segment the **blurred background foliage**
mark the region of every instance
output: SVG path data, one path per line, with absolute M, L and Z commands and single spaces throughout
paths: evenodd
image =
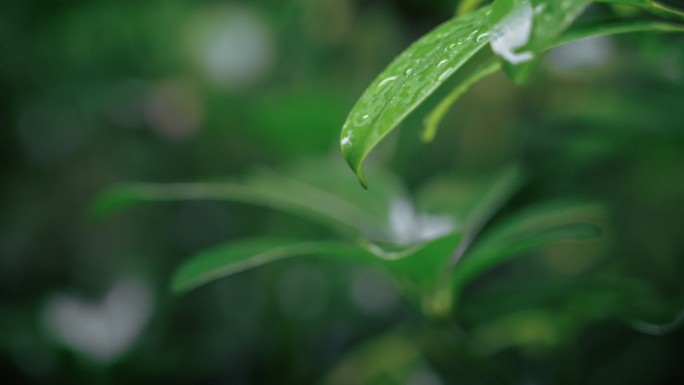
M 329 383 L 358 383 L 353 374 L 388 367 L 395 377 L 379 373 L 371 383 L 424 385 L 499 381 L 499 373 L 512 382 L 623 384 L 681 383 L 684 330 L 659 326 L 676 319 L 684 307 L 684 128 L 682 118 L 684 87 L 684 39 L 673 35 L 641 34 L 583 41 L 551 51 L 526 87 L 514 86 L 502 75 L 478 84 L 450 111 L 436 140 L 428 145 L 417 140 L 421 117 L 412 118 L 372 156 L 371 163 L 391 169 L 413 190 L 438 174 L 479 175 L 521 159 L 531 178 L 507 209 L 545 200 L 577 198 L 600 202 L 608 215 L 602 240 L 589 244 L 564 243 L 493 270 L 465 291 L 457 316 L 461 329 L 452 350 L 439 325 L 424 331 L 424 322 L 377 273 L 351 264 L 292 260 L 238 275 L 179 297 L 167 289 L 172 270 L 195 252 L 224 241 L 258 235 L 326 234 L 317 225 L 296 217 L 246 205 L 204 202 L 141 206 L 96 222 L 86 214 L 96 194 L 115 183 L 129 180 L 157 182 L 212 180 L 241 175 L 257 166 L 272 168 L 303 159 L 341 158 L 337 145 L 342 122 L 356 99 L 378 72 L 413 40 L 453 14 L 458 2 L 448 0 L 134 1 L 108 0 L 3 0 L 0 5 L 0 362 L 4 383 L 90 383 L 297 384 L 318 383 L 331 372 Z M 381 343 L 343 361 L 354 348 L 375 339 Z M 587 17 L 610 15 L 609 6 L 594 6 Z M 415 346 L 422 346 L 428 361 L 415 361 Z M 419 342 L 409 345 L 396 334 L 409 334 Z

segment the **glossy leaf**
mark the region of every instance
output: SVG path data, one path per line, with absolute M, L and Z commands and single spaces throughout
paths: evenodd
M 363 94 L 351 111 L 342 129 L 340 142 L 342 151 L 348 163 L 358 176 L 362 184 L 366 187 L 366 180 L 362 168 L 362 163 L 373 148 L 413 111 L 450 78 L 487 44 L 487 39 L 483 37 L 488 30 L 487 6 L 465 16 L 452 19 L 428 33 L 397 57 L 375 80 Z

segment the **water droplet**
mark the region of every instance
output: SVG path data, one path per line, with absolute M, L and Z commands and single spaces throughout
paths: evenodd
M 440 61 L 437 65 L 438 68 L 442 66 L 448 62 L 448 60 L 446 59 L 444 59 Z
M 378 87 L 381 87 L 390 82 L 395 80 L 398 77 L 396 76 L 392 76 L 384 79 L 378 84 Z
M 456 68 L 457 67 L 451 67 L 447 69 L 438 77 L 438 82 L 442 82 L 452 75 L 455 72 Z
M 488 39 L 490 37 L 490 33 L 489 32 L 485 32 L 476 37 L 476 41 L 477 43 L 481 43 Z

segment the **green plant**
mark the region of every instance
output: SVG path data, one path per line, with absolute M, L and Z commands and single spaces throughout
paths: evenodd
M 262 171 L 240 180 L 229 182 L 162 185 L 130 184 L 113 189 L 96 204 L 96 212 L 103 214 L 132 202 L 202 199 L 235 201 L 261 205 L 305 216 L 332 229 L 329 237 L 286 239 L 263 238 L 234 242 L 201 253 L 178 268 L 172 284 L 174 291 L 185 291 L 220 278 L 285 258 L 301 256 L 329 257 L 376 267 L 386 273 L 406 299 L 438 326 L 421 338 L 438 339 L 446 346 L 456 337 L 455 352 L 467 345 L 452 322 L 462 290 L 481 274 L 511 259 L 556 242 L 590 238 L 600 234 L 602 211 L 598 205 L 579 203 L 538 204 L 512 214 L 502 209 L 523 183 L 525 172 L 516 166 L 476 179 L 441 178 L 427 185 L 411 200 L 404 187 L 391 176 L 377 170 L 367 178 L 361 166 L 370 152 L 413 111 L 427 111 L 422 140 L 432 140 L 446 111 L 472 84 L 502 69 L 514 82 L 525 83 L 542 54 L 551 48 L 584 37 L 638 31 L 684 31 L 682 24 L 630 16 L 598 21 L 576 21 L 592 0 L 551 1 L 499 0 L 481 7 L 482 1 L 461 1 L 458 16 L 434 29 L 400 55 L 373 82 L 354 107 L 342 129 L 340 143 L 343 154 L 365 188 L 369 179 L 374 185 L 367 193 L 349 180 L 347 171 L 335 164 L 314 160 L 278 173 Z M 391 335 L 380 340 L 374 350 L 403 352 L 385 368 L 367 368 L 366 378 L 374 378 L 379 370 L 398 373 L 418 360 L 441 361 L 429 347 L 435 344 Z M 597 305 L 576 316 L 584 320 L 602 316 L 601 304 L 616 303 L 611 296 L 632 295 L 619 283 L 581 294 Z M 552 319 L 555 315 L 531 310 L 498 320 L 498 325 L 478 329 L 481 340 L 489 340 L 493 330 L 510 330 L 520 323 Z M 683 20 L 684 13 L 653 1 L 602 1 L 617 6 L 636 7 L 673 20 Z M 552 344 L 564 334 L 557 330 L 538 330 L 531 336 L 511 337 L 511 344 L 529 340 Z M 399 374 L 388 381 L 401 382 L 410 374 Z M 490 343 L 491 352 L 506 343 Z M 331 382 L 344 384 L 333 375 Z M 440 330 L 444 321 L 448 331 Z M 360 367 L 358 362 L 344 365 Z

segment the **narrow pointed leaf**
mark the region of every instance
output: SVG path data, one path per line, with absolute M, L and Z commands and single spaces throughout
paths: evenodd
M 153 202 L 199 200 L 222 200 L 259 205 L 280 210 L 305 217 L 323 224 L 346 235 L 358 236 L 362 235 L 374 240 L 391 241 L 392 235 L 388 221 L 391 202 L 404 196 L 403 188 L 396 180 L 382 173 L 374 173 L 379 187 L 370 192 L 364 192 L 354 186 L 353 178 L 342 165 L 337 166 L 324 162 L 308 162 L 282 174 L 270 171 L 256 172 L 241 180 L 225 182 L 156 184 L 150 183 L 133 183 L 123 184 L 107 191 L 92 205 L 92 213 L 97 216 L 102 216 L 112 211 L 140 202 Z
M 486 77 L 496 72 L 501 68 L 499 62 L 492 62 L 483 66 L 472 75 L 467 78 L 464 82 L 460 84 L 432 110 L 424 120 L 425 127 L 421 134 L 421 139 L 426 142 L 431 142 L 436 135 L 438 128 L 446 113 L 461 96 L 469 90 L 471 86 Z
M 350 261 L 370 263 L 376 263 L 376 257 L 360 248 L 336 242 L 289 240 L 258 239 L 228 244 L 204 251 L 183 264 L 179 267 L 173 277 L 171 286 L 173 291 L 180 292 L 189 290 L 212 281 L 283 259 L 304 256 L 313 256 L 330 257 Z
M 429 212 L 441 212 L 453 216 L 458 228 L 463 234 L 463 238 L 455 252 L 451 254 L 452 265 L 456 264 L 480 233 L 482 229 L 521 186 L 524 179 L 521 169 L 517 166 L 512 166 L 492 176 L 473 178 L 441 178 L 434 181 L 420 191 L 419 200 L 421 207 Z
M 586 38 L 619 34 L 625 33 L 646 32 L 661 32 L 666 33 L 677 32 L 681 33 L 684 32 L 684 25 L 657 21 L 631 20 L 615 20 L 617 21 L 604 22 L 586 25 L 578 25 L 567 31 L 555 42 L 554 46 L 559 46 L 574 41 Z
M 373 148 L 413 111 L 450 78 L 487 44 L 487 39 L 483 37 L 487 31 L 487 12 L 490 7 L 484 7 L 467 15 L 449 20 L 424 36 L 397 57 L 375 80 L 363 94 L 351 111 L 342 129 L 340 145 L 347 162 L 357 174 L 363 186 L 367 186 L 361 164 Z
M 479 6 L 485 1 L 483 0 L 461 0 L 458 5 L 457 10 L 457 15 L 464 15 L 469 13 L 476 9 Z
M 569 204 L 556 206 L 543 206 L 530 209 L 509 219 L 500 225 L 485 233 L 464 256 L 455 267 L 453 285 L 458 290 L 481 273 L 516 256 L 520 256 L 540 248 L 562 240 L 585 239 L 596 237 L 600 234 L 599 228 L 591 222 L 600 214 L 600 209 L 596 205 L 576 204 Z
M 644 10 L 658 16 L 680 20 L 684 20 L 684 10 L 673 7 L 658 1 L 646 0 L 594 0 L 598 2 L 618 4 L 633 6 Z

